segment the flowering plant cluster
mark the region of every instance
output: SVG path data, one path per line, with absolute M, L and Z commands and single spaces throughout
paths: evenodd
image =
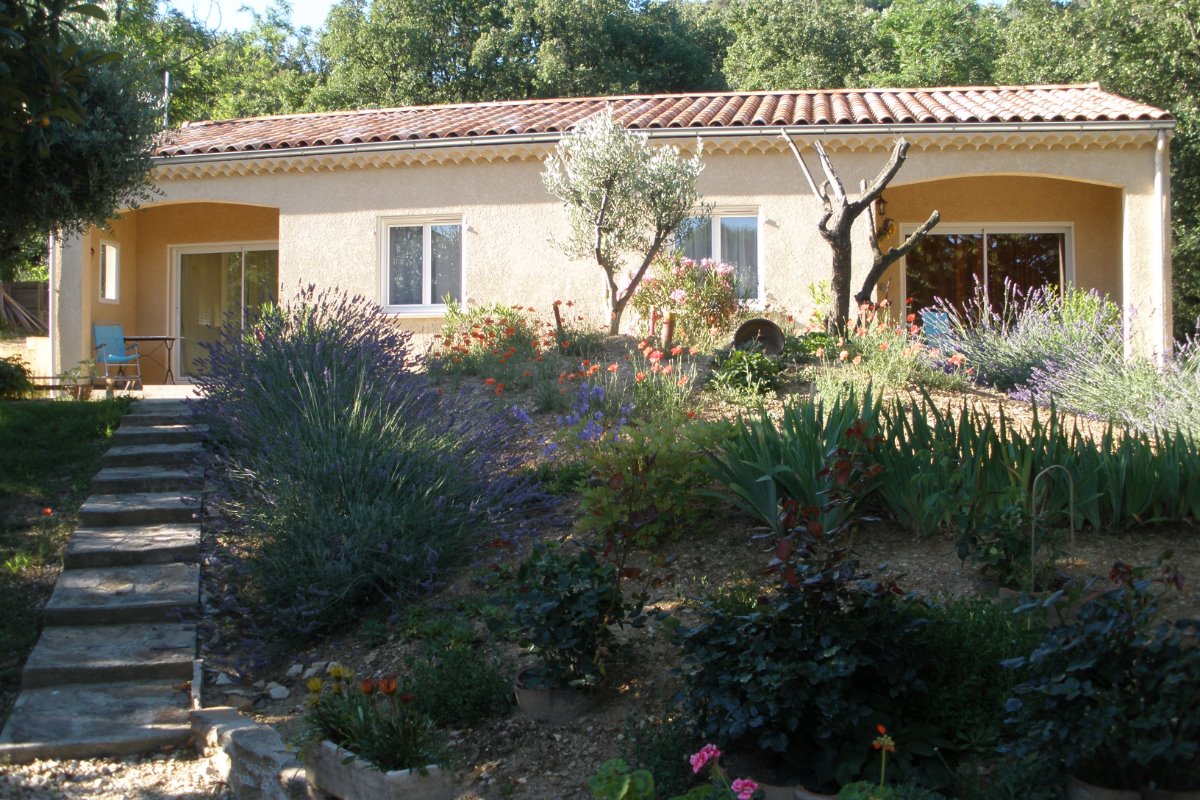
M 647 339 L 638 343 L 638 350 L 631 358 L 634 371 L 634 385 L 633 389 L 636 408 L 646 417 L 661 415 L 667 416 L 683 414 L 690 418 L 696 416 L 689 406 L 695 383 L 696 369 L 693 361 L 688 360 L 699 354 L 696 348 L 677 345 L 665 351 L 652 346 Z
M 544 443 L 544 454 L 548 457 L 560 454 L 566 448 L 569 456 L 585 451 L 604 440 L 615 441 L 628 421 L 633 409 L 632 402 L 627 399 L 621 385 L 613 379 L 604 380 L 596 365 L 590 365 L 586 364 L 579 372 L 561 373 L 559 383 L 572 383 L 578 377 L 572 405 L 568 412 L 556 416 L 557 429 Z M 610 376 L 618 370 L 605 370 L 603 375 Z M 619 367 L 614 363 L 609 367 Z
M 426 767 L 437 762 L 442 756 L 439 738 L 433 721 L 416 709 L 414 694 L 398 691 L 397 676 L 389 675 L 377 679 L 364 678 L 356 682 L 352 670 L 334 662 L 327 667 L 328 682 L 318 677 L 311 678 L 307 685 L 309 693 L 305 715 L 306 731 L 303 741 L 310 743 L 323 739 L 328 740 L 385 771 Z
M 730 779 L 719 763 L 721 752 L 715 745 L 710 743 L 704 745 L 700 750 L 690 756 L 689 760 L 693 773 L 698 775 L 708 767 L 710 785 L 697 787 L 677 800 L 749 800 L 761 799 L 764 795 L 755 781 L 747 778 Z
M 906 386 L 913 383 L 941 385 L 962 384 L 976 373 L 960 351 L 947 352 L 925 338 L 916 314 L 910 313 L 902 324 L 892 320 L 887 299 L 877 305 L 867 303 L 861 307 L 854 326 L 847 334 L 815 348 L 811 354 L 825 365 L 825 371 L 842 383 L 848 382 L 860 388 L 869 383 L 879 386 Z
M 544 443 L 544 455 L 560 454 L 569 447 L 571 454 L 586 453 L 601 443 L 617 441 L 626 425 L 636 416 L 647 419 L 659 416 L 687 415 L 690 419 L 696 414 L 687 408 L 693 389 L 695 371 L 686 356 L 694 351 L 678 346 L 664 353 L 643 340 L 637 352 L 618 361 L 596 362 L 583 359 L 574 370 L 560 372 L 557 379 L 559 391 L 573 398 L 568 412 L 556 416 L 558 428 Z M 520 419 L 528 419 L 523 410 L 513 412 Z
M 655 311 L 664 319 L 668 313 L 674 313 L 676 321 L 674 339 L 685 344 L 707 343 L 730 329 L 739 309 L 739 303 L 734 278 L 735 268 L 731 265 L 707 259 L 696 261 L 676 253 L 657 258 L 652 267 L 652 273 L 643 279 L 632 299 L 632 304 L 647 327 Z
M 709 773 L 709 783 L 695 787 L 684 795 L 675 796 L 670 800 L 761 800 L 766 795 L 756 782 L 747 778 L 730 779 L 719 763 L 721 751 L 710 742 L 688 758 L 694 775 L 699 775 L 707 769 Z M 589 787 L 597 800 L 652 800 L 656 797 L 654 777 L 647 769 L 631 770 L 622 759 L 614 759 L 601 765 L 596 775 L 589 780 Z
M 858 781 L 842 787 L 838 794 L 838 800 L 894 800 L 897 796 L 895 790 L 885 785 L 887 761 L 888 753 L 896 753 L 896 743 L 883 724 L 877 724 L 876 729 L 878 734 L 872 742 L 872 748 L 880 754 L 880 776 L 878 785 L 865 781 Z
M 512 361 L 521 362 L 535 358 L 542 349 L 554 347 L 555 341 L 544 342 L 528 314 L 535 310 L 497 305 L 490 307 L 465 310 L 452 303 L 446 311 L 441 332 L 435 335 L 435 346 L 431 353 L 435 362 L 443 371 L 471 375 L 483 375 Z

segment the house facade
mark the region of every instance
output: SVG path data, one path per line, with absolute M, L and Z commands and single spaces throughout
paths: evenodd
M 341 288 L 373 299 L 401 324 L 420 333 L 438 329 L 446 297 L 469 304 L 501 303 L 535 308 L 548 316 L 554 300 L 573 300 L 600 325 L 606 313 L 602 275 L 596 264 L 567 258 L 555 243 L 567 237 L 567 213 L 541 184 L 544 159 L 566 131 L 607 106 L 624 126 L 687 152 L 702 148 L 701 192 L 713 215 L 680 245 L 689 253 L 735 262 L 741 291 L 749 301 L 803 315 L 813 304 L 812 286 L 830 277 L 830 251 L 815 227 L 822 210 L 781 134 L 789 135 L 816 170 L 811 142 L 821 140 L 850 193 L 879 171 L 899 136 L 911 143 L 907 161 L 884 195 L 886 217 L 896 222 L 882 244 L 893 244 L 937 209 L 942 221 L 927 241 L 879 281 L 877 296 L 917 310 L 937 296 L 961 302 L 979 283 L 995 295 L 1006 279 L 1025 285 L 1068 283 L 1104 292 L 1127 309 L 1126 336 L 1129 350 L 1152 355 L 1167 347 L 1170 335 L 1169 142 L 1175 124 L 1167 112 L 1106 93 L 1096 85 L 772 92 L 542 100 L 299 115 L 193 123 L 165 136 L 154 161 L 154 200 L 99 229 L 53 244 L 53 329 L 56 371 L 91 356 L 93 323 L 122 323 L 127 336 L 169 336 L 176 342 L 169 366 L 180 377 L 196 373 L 204 344 L 219 335 L 221 323 L 268 299 L 288 299 L 301 284 Z M 855 290 L 871 264 L 864 219 L 855 235 Z M 143 364 L 148 383 L 163 379 L 168 363 L 160 350 Z

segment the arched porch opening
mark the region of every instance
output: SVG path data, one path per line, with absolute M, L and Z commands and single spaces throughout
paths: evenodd
M 877 285 L 877 299 L 888 298 L 893 307 L 919 312 L 937 296 L 957 305 L 983 290 L 994 306 L 999 304 L 1006 281 L 1022 289 L 1048 284 L 1057 286 L 1068 284 L 1095 291 L 1123 304 L 1123 192 L 1120 188 L 1067 179 L 1037 176 L 993 175 L 948 178 L 890 187 L 884 194 L 886 217 L 896 222 L 881 246 L 895 246 L 936 208 L 942 219 L 923 243 L 890 268 Z
M 60 256 L 60 306 L 56 315 L 62 343 L 59 370 L 91 357 L 93 324 L 120 324 L 127 338 L 148 337 L 141 345 L 144 382 L 162 384 L 170 375 L 181 379 L 197 372 L 196 359 L 204 354 L 203 343 L 216 340 L 227 316 L 278 297 L 279 209 L 228 202 L 187 202 L 152 205 L 124 212 L 103 228 L 93 228 L 63 244 Z M 171 339 L 170 349 L 162 337 Z

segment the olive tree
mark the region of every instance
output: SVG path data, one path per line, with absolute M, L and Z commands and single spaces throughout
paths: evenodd
M 562 201 L 569 214 L 570 236 L 559 244 L 567 255 L 576 258 L 594 258 L 606 278 L 605 297 L 611 309 L 609 334 L 619 333 L 621 315 L 655 257 L 686 221 L 696 215 L 699 202 L 697 183 L 702 167 L 699 145 L 693 158 L 684 158 L 675 146 L 651 147 L 646 136 L 628 131 L 614 120 L 610 109 L 583 121 L 572 134 L 565 135 L 548 159 L 542 177 L 549 192 Z M 628 274 L 628 282 L 621 286 L 620 279 L 628 267 L 625 257 L 633 252 L 639 260 Z

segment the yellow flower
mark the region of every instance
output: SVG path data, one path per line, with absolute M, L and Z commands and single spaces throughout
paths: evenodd
M 319 677 L 313 677 L 308 680 L 306 685 L 310 693 L 318 693 L 322 690 L 324 683 Z

